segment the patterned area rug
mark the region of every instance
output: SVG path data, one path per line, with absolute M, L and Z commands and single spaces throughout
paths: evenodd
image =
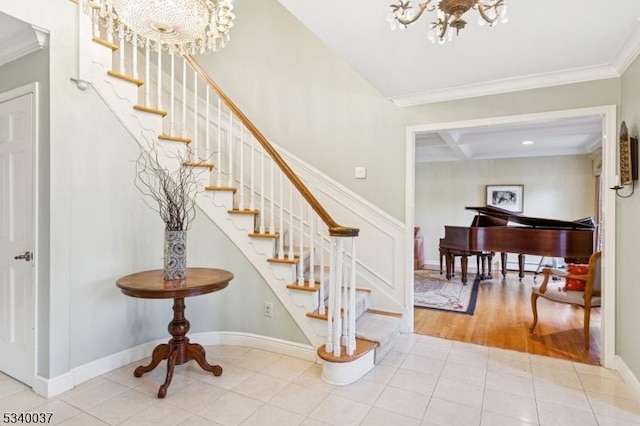
M 475 277 L 473 273 L 469 273 L 467 285 L 463 285 L 458 274 L 447 281 L 445 275 L 440 275 L 439 271 L 431 270 L 416 270 L 414 273 L 414 307 L 420 308 L 432 309 L 473 315 L 475 308 L 480 279 Z M 474 279 L 473 283 L 470 279 Z

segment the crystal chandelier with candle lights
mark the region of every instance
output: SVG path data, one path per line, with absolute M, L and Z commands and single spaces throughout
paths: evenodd
M 398 2 L 390 5 L 390 13 L 387 18 L 393 31 L 397 28 L 404 29 L 409 25 L 415 22 L 426 12 L 436 12 L 435 19 L 431 22 L 428 36 L 429 40 L 435 43 L 437 39 L 440 44 L 449 41 L 463 29 L 467 23 L 463 18 L 464 14 L 472 9 L 478 11 L 478 24 L 493 26 L 499 21 L 505 24 L 508 20 L 506 0 L 423 0 L 415 6 L 411 0 L 398 0 Z
M 223 48 L 229 39 L 229 32 L 233 25 L 234 17 L 232 0 L 83 0 L 84 10 L 115 39 L 124 38 L 131 42 L 135 39 L 136 45 L 143 45 L 148 42 L 153 50 L 161 49 L 185 54 L 206 53 Z

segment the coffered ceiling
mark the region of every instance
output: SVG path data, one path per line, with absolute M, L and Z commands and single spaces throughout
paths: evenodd
M 429 162 L 486 159 L 495 158 L 535 157 L 591 154 L 599 149 L 602 139 L 602 121 L 600 116 L 588 116 L 584 117 L 559 119 L 515 124 L 460 128 L 418 133 L 416 137 L 416 162 Z

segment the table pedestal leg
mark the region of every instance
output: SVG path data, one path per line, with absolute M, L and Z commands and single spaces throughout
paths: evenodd
M 173 307 L 174 315 L 173 320 L 169 323 L 168 330 L 172 337 L 167 344 L 162 344 L 157 346 L 152 353 L 152 359 L 148 366 L 138 366 L 134 372 L 134 377 L 141 377 L 143 374 L 153 370 L 162 360 L 167 359 L 167 372 L 165 381 L 160 387 L 158 393 L 158 398 L 164 398 L 172 379 L 175 366 L 184 364 L 191 360 L 195 360 L 201 368 L 219 377 L 222 373 L 222 368 L 218 365 L 210 365 L 206 360 L 205 350 L 201 345 L 193 343 L 189 343 L 189 338 L 185 336 L 189 332 L 190 325 L 189 321 L 185 318 L 184 313 L 185 309 L 184 298 L 175 298 Z

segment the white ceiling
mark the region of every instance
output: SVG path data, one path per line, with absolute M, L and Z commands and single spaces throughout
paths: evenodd
M 426 14 L 417 22 L 405 30 L 391 31 L 386 20 L 392 0 L 279 0 L 285 7 L 384 96 L 400 106 L 420 104 L 605 78 L 619 77 L 640 52 L 640 0 L 507 0 L 510 22 L 490 27 L 477 25 L 477 11 L 468 11 L 467 26 L 453 41 L 443 44 L 432 44 L 427 38 L 431 17 Z M 595 117 L 476 128 L 455 129 L 418 134 L 416 141 L 416 161 L 421 162 L 584 154 L 594 152 L 601 144 L 601 118 Z M 524 140 L 534 140 L 533 145 L 521 145 Z
M 385 96 L 401 106 L 410 105 L 582 81 L 619 76 L 640 51 L 640 0 L 508 0 L 510 22 L 492 27 L 477 25 L 477 11 L 468 11 L 468 25 L 452 42 L 441 45 L 432 43 L 426 38 L 432 14 L 425 13 L 420 20 L 405 30 L 391 31 L 386 19 L 392 0 L 279 0 L 283 5 L 340 57 L 350 65 Z

